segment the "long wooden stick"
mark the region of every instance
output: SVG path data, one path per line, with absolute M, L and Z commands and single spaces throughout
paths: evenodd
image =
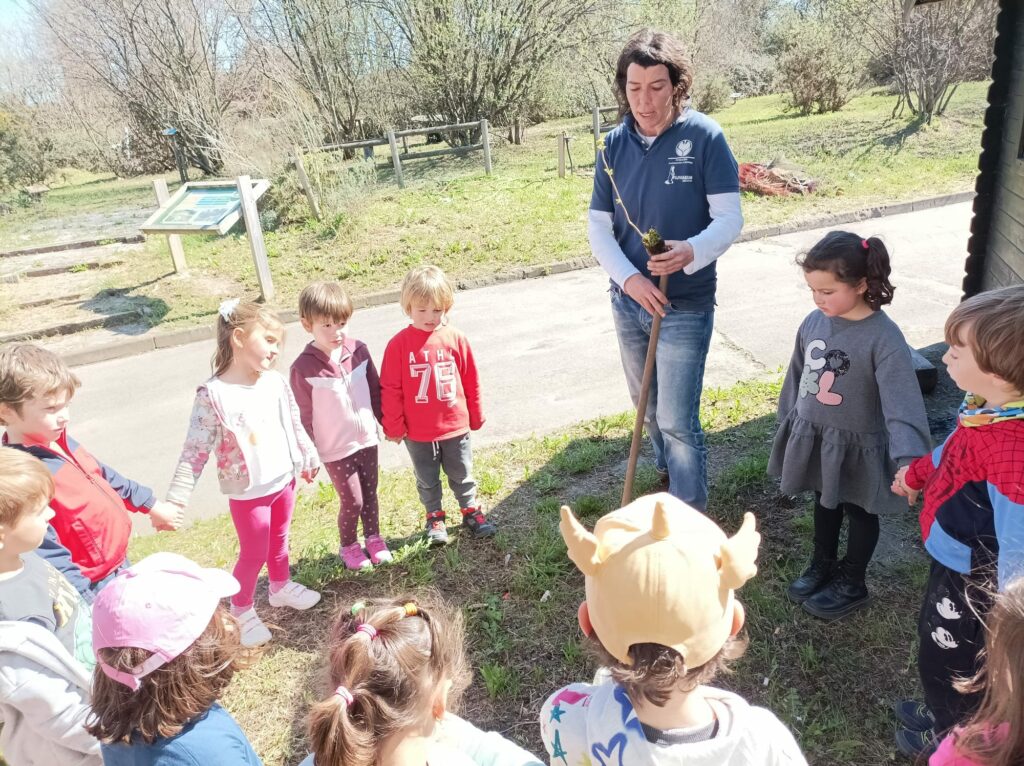
M 657 345 L 662 317 L 656 313 L 653 317 L 650 336 L 640 388 L 637 405 L 637 411 L 635 420 L 622 497 L 621 507 L 631 502 L 633 485 L 638 459 L 651 381 L 653 376 Z M 669 275 L 661 275 L 659 282 L 659 289 L 664 295 L 667 291 Z

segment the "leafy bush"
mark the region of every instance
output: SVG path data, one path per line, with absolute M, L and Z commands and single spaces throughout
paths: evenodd
M 696 76 L 692 91 L 692 104 L 694 108 L 703 113 L 710 113 L 718 111 L 732 103 L 731 96 L 733 90 L 727 79 L 719 73 L 711 72 L 702 76 L 699 71 Z
M 53 143 L 49 138 L 34 131 L 29 126 L 9 112 L 0 111 L 0 190 L 10 189 L 21 185 L 43 183 L 55 167 L 55 149 Z
M 794 28 L 778 61 L 779 84 L 785 94 L 786 108 L 797 111 L 802 115 L 838 111 L 854 96 L 865 78 L 860 56 L 839 43 L 842 41 L 822 26 L 808 23 Z

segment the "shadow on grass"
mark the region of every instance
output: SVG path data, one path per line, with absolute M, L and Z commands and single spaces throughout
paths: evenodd
M 78 305 L 81 309 L 109 319 L 108 329 L 117 334 L 130 336 L 141 335 L 162 322 L 170 311 L 170 307 L 163 299 L 137 293 L 174 275 L 171 272 L 129 287 L 103 289 Z
M 259 665 L 236 677 L 224 700 L 267 764 L 296 764 L 305 754 L 305 722 L 310 706 L 327 691 L 321 673 L 327 636 L 336 613 L 360 599 L 439 592 L 463 612 L 467 628 L 466 648 L 475 678 L 463 701 L 468 717 L 480 727 L 501 732 L 536 753 L 542 753 L 537 716 L 544 698 L 563 684 L 590 678 L 594 670 L 576 624 L 576 609 L 583 596 L 583 578 L 568 559 L 557 528 L 559 506 L 568 503 L 588 527 L 619 504 L 632 417 L 629 413 L 590 421 L 553 435 L 525 439 L 478 451 L 475 468 L 479 490 L 500 533 L 490 540 L 476 540 L 454 527 L 459 515 L 447 496 L 452 539 L 445 548 L 428 549 L 421 537 L 422 512 L 410 471 L 388 472 L 380 475 L 381 528 L 395 555 L 395 563 L 366 572 L 346 572 L 337 557 L 337 498 L 329 484 L 303 495 L 292 526 L 293 576 L 324 594 L 322 603 L 308 612 L 269 609 L 261 586 L 256 605 L 276 636 Z M 742 384 L 726 391 L 705 391 L 701 409 L 711 456 L 710 514 L 731 535 L 746 510 L 754 511 L 763 537 L 758 575 L 739 592 L 746 608 L 750 646 L 745 657 L 715 683 L 772 710 L 794 730 L 811 763 L 876 764 L 891 760 L 892 702 L 917 692 L 913 645 L 917 606 L 928 564 L 918 544 L 914 513 L 884 521 L 884 535 L 899 544 L 881 548 L 868 576 L 874 604 L 838 623 L 821 623 L 787 601 L 784 590 L 808 558 L 812 527 L 809 498 L 783 498 L 765 472 L 773 429 L 778 384 Z M 229 520 L 221 518 L 201 523 L 188 532 L 160 536 L 159 547 L 177 550 L 206 564 L 231 568 L 237 546 Z M 658 490 L 658 479 L 645 454 L 636 479 L 637 494 Z M 150 537 L 133 543 L 133 559 L 157 547 Z M 948 409 L 946 402 L 929 401 L 930 408 Z

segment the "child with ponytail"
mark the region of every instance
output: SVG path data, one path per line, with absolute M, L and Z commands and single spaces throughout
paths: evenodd
M 862 607 L 870 599 L 864 578 L 879 537 L 879 514 L 904 512 L 905 504 L 889 489 L 894 472 L 930 450 L 930 436 L 924 405 L 906 340 L 898 327 L 881 309 L 893 299 L 889 253 L 879 238 L 864 239 L 850 232 L 832 231 L 798 260 L 817 307 L 801 324 L 778 406 L 779 423 L 767 471 L 781 478 L 781 490 L 788 494 L 814 490 L 814 545 L 811 563 L 788 588 L 788 598 L 821 619 L 837 619 Z M 846 556 L 837 562 L 840 533 L 844 517 L 849 522 Z
M 222 303 L 217 322 L 217 345 L 213 363 L 213 376 L 197 389 L 188 432 L 167 496 L 168 501 L 184 507 L 209 458 L 215 455 L 221 491 L 228 496 L 231 515 L 239 540 L 239 557 L 233 572 L 241 587 L 231 600 L 231 611 L 241 625 L 241 644 L 252 647 L 270 640 L 271 634 L 254 609 L 254 596 L 258 577 L 265 563 L 269 571 L 270 606 L 307 610 L 319 602 L 321 594 L 291 580 L 288 545 L 290 524 L 295 503 L 296 473 L 311 482 L 320 467 L 317 454 L 302 425 L 296 402 L 286 379 L 274 370 L 283 337 L 283 325 L 275 313 L 260 304 L 235 300 Z
M 429 607 L 409 599 L 358 602 L 338 616 L 330 635 L 328 647 L 328 696 L 313 707 L 308 724 L 312 753 L 301 766 L 541 766 L 535 757 L 495 733 L 485 733 L 447 711 L 470 680 L 463 651 L 464 639 L 462 619 L 438 601 Z

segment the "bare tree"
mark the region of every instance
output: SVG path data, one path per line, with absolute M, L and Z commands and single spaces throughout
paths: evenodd
M 260 64 L 262 73 L 284 92 L 294 85 L 302 89 L 314 106 L 322 126 L 323 140 L 330 143 L 350 140 L 359 134 L 363 109 L 363 97 L 368 79 L 394 66 L 394 53 L 388 30 L 380 23 L 379 10 L 368 3 L 356 1 L 342 2 L 335 0 L 252 0 L 252 7 L 247 19 L 250 41 L 261 51 Z
M 58 57 L 66 63 L 67 87 L 76 87 L 76 81 L 102 87 L 113 97 L 126 121 L 133 123 L 140 133 L 155 137 L 163 128 L 176 128 L 189 163 L 207 173 L 214 174 L 222 168 L 222 119 L 234 102 L 241 78 L 234 65 L 242 56 L 234 17 L 222 0 L 32 0 L 26 0 L 43 20 L 58 44 Z
M 911 9 L 909 0 L 889 0 L 888 6 L 881 9 L 863 8 L 860 17 L 866 32 L 864 39 L 871 52 L 893 73 L 894 84 L 900 97 L 894 115 L 906 107 L 928 119 L 944 112 L 960 83 L 973 73 L 987 69 L 990 62 L 998 7 L 995 0 L 966 0 L 928 4 Z
M 608 0 L 386 0 L 403 39 L 397 51 L 408 56 L 409 75 L 416 86 L 417 103 L 424 113 L 452 122 L 474 121 L 483 116 L 499 124 L 511 122 L 528 105 L 535 92 L 544 67 L 560 58 L 567 69 L 576 65 L 569 53 L 576 45 L 588 19 Z

